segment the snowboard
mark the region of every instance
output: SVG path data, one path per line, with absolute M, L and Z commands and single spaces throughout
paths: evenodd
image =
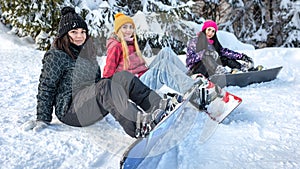
M 241 104 L 242 100 L 241 98 L 226 91 L 223 97 L 219 97 L 212 101 L 208 106 L 206 111 L 205 112 L 207 113 L 208 117 L 205 122 L 199 140 L 200 143 L 203 144 L 214 134 L 216 130 L 220 123 L 222 123 L 225 118 L 232 112 Z M 214 112 L 213 114 L 217 114 L 213 116 L 211 116 L 212 112 Z
M 209 80 L 203 76 L 201 76 L 203 82 L 202 84 L 191 98 L 190 102 L 201 111 L 206 113 L 208 115 L 204 123 L 201 134 L 199 140 L 201 144 L 205 143 L 214 133 L 220 123 L 234 110 L 241 104 L 242 100 L 241 98 L 223 89 Z
M 166 146 L 162 143 L 170 141 L 162 138 L 170 132 L 170 128 L 175 125 L 176 125 L 176 121 L 182 112 L 188 102 L 195 106 L 202 113 L 206 113 L 207 117 L 204 123 L 201 134 L 199 139 L 200 143 L 205 143 L 214 133 L 220 123 L 242 102 L 241 98 L 232 94 L 228 92 L 216 85 L 200 74 L 191 78 L 201 78 L 202 83 L 196 86 L 184 95 L 184 102 L 177 105 L 175 109 L 154 128 L 147 137 L 138 139 L 126 150 L 120 163 L 121 169 L 127 169 L 138 168 L 145 159 L 152 161 L 159 159 L 163 156 L 163 153 L 153 154 L 158 149 L 157 146 L 162 147 Z M 155 151 L 152 151 L 154 147 L 155 147 Z
M 182 113 L 184 108 L 185 108 L 191 97 L 195 91 L 199 86 L 200 85 L 195 85 L 187 92 L 183 95 L 183 102 L 180 103 L 176 105 L 175 109 L 168 113 L 168 115 L 161 120 L 146 137 L 140 138 L 139 138 L 131 145 L 128 148 L 123 155 L 123 157 L 120 163 L 120 168 L 123 169 L 133 169 L 138 167 L 142 161 L 146 158 L 153 158 L 151 157 L 147 157 L 153 147 L 163 136 L 167 134 L 169 129 L 172 127 L 176 120 L 178 116 Z
M 220 75 L 214 75 L 209 78 L 212 82 L 223 88 L 223 87 L 228 86 L 235 86 L 244 87 L 254 83 L 258 83 L 271 81 L 275 79 L 276 79 L 277 76 L 282 68 L 282 66 L 278 67 L 272 68 L 269 69 L 265 69 L 260 71 L 252 71 L 241 73 L 232 74 Z

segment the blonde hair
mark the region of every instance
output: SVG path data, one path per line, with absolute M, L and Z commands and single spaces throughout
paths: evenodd
M 124 63 L 124 70 L 128 70 L 127 69 L 129 65 L 129 54 L 127 42 L 125 41 L 124 36 L 121 30 L 119 29 L 117 33 L 116 34 L 118 37 L 121 43 L 122 47 Z M 139 47 L 136 36 L 136 34 L 134 31 L 133 36 L 134 45 L 136 52 L 137 56 L 143 61 L 145 62 L 144 57 L 143 59 L 142 54 Z

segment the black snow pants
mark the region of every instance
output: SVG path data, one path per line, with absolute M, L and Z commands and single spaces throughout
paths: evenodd
M 233 59 L 230 59 L 226 57 L 221 57 L 220 56 L 221 60 L 223 66 L 227 66 L 231 68 L 232 69 L 234 69 L 235 68 L 240 70 L 241 68 L 241 64 L 237 61 Z
M 220 58 L 216 52 L 212 51 L 206 51 L 203 56 L 202 60 L 196 63 L 189 72 L 188 75 L 190 75 L 200 73 L 206 77 L 207 78 L 215 74 L 215 71 L 218 65 L 222 65 Z
M 123 128 L 128 135 L 135 137 L 136 124 L 137 118 L 137 114 L 141 111 L 138 106 L 143 109 L 146 113 L 150 113 L 159 108 L 160 102 L 162 99 L 158 94 L 150 89 L 146 86 L 136 77 L 132 74 L 125 71 L 116 73 L 111 79 L 103 79 L 94 85 L 86 87 L 80 91 L 76 94 L 70 107 L 67 114 L 63 118 L 59 119 L 64 123 L 74 126 L 78 126 L 78 127 L 90 125 L 100 120 L 109 113 L 116 119 Z

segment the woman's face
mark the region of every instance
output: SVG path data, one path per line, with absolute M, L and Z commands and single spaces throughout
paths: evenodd
M 75 44 L 75 45 L 79 46 L 83 45 L 85 41 L 87 36 L 86 34 L 86 30 L 81 28 L 76 28 L 78 29 L 73 29 L 68 32 L 68 34 L 70 38 L 71 43 Z
M 123 34 L 125 39 L 130 38 L 133 36 L 134 28 L 133 24 L 129 23 L 125 23 L 127 24 L 122 25 L 120 29 L 120 30 Z
M 207 27 L 205 31 L 207 39 L 211 39 L 215 34 L 216 32 L 215 28 L 211 27 L 208 27 L 208 29 Z

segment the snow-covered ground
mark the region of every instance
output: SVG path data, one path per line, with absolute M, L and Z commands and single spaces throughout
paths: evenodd
M 211 169 L 251 169 L 255 168 L 272 169 L 291 169 L 300 168 L 300 82 L 299 78 L 300 72 L 300 48 L 267 48 L 258 50 L 250 49 L 248 45 L 240 45 L 237 40 L 232 40 L 232 35 L 223 36 L 222 42 L 229 40 L 231 47 L 239 51 L 244 52 L 253 58 L 256 64 L 261 64 L 268 68 L 279 66 L 284 66 L 276 80 L 260 84 L 254 84 L 243 88 L 235 87 L 227 87 L 227 90 L 243 99 L 242 103 L 219 127 L 209 141 L 204 144 L 198 142 L 205 114 L 197 112 L 193 107 L 186 108 L 180 126 L 183 126 L 184 134 L 172 149 L 167 150 L 157 163 L 147 164 L 141 168 L 161 168 L 196 169 L 200 168 Z M 28 120 L 35 119 L 37 86 L 41 67 L 41 62 L 44 52 L 36 50 L 30 40 L 25 38 L 21 39 L 7 33 L 9 31 L 0 23 L 0 99 L 0 168 L 6 169 L 41 168 L 45 169 L 90 168 L 113 169 L 119 168 L 119 162 L 126 148 L 135 140 L 126 135 L 118 123 L 110 116 L 89 127 L 80 128 L 72 127 L 62 124 L 55 118 L 49 127 L 40 132 L 26 131 L 21 130 L 21 125 Z M 174 133 L 175 136 L 183 132 Z

